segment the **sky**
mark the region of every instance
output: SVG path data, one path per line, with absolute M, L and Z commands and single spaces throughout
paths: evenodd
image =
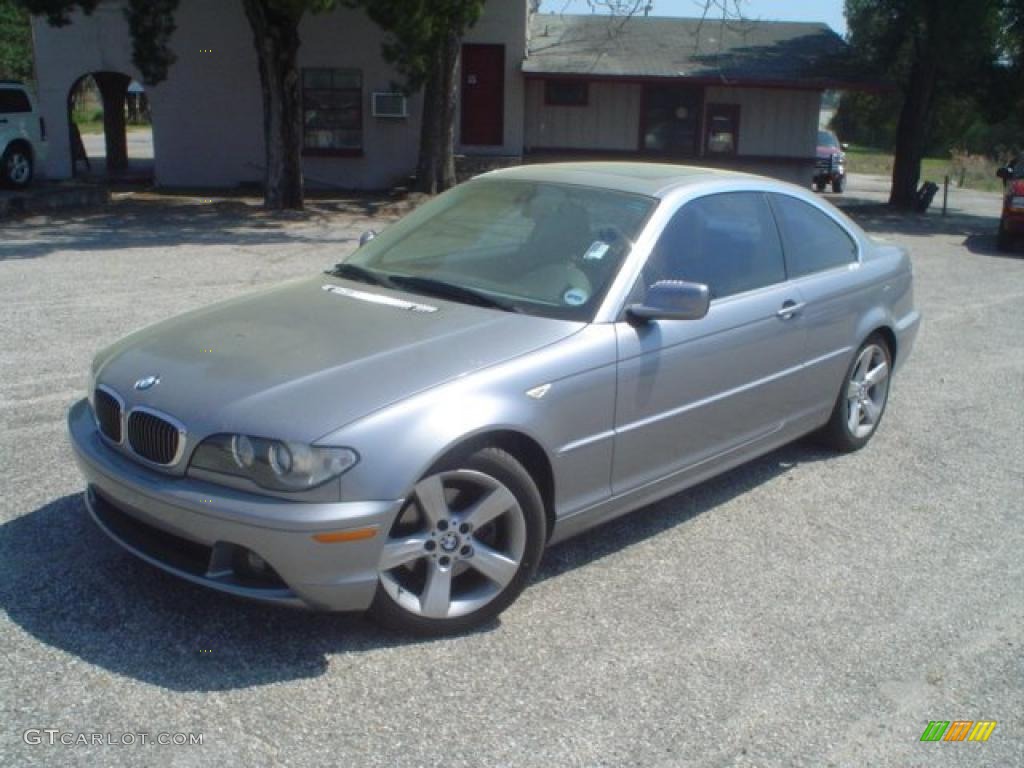
M 846 25 L 843 10 L 843 0 L 740 0 L 742 13 L 747 19 L 758 20 L 815 21 L 827 23 L 833 30 L 844 36 L 846 32 Z M 652 15 L 665 16 L 699 16 L 704 2 L 697 0 L 652 0 L 654 7 Z M 542 8 L 543 12 L 561 12 L 572 13 L 590 13 L 586 0 L 543 0 Z

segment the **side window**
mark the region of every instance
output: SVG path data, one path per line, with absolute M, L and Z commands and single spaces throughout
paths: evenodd
M 856 262 L 857 248 L 855 241 L 834 221 L 816 208 L 798 199 L 784 195 L 772 194 L 772 204 L 778 218 L 785 245 L 785 254 L 789 277 L 794 278 Z
M 688 203 L 675 214 L 662 233 L 642 273 L 644 284 L 648 287 L 659 280 L 684 280 L 708 285 L 712 300 L 781 282 L 786 279 L 784 260 L 776 227 L 764 195 L 752 191 L 708 195 Z
M 31 112 L 31 104 L 26 94 L 20 90 L 14 89 L 4 89 L 0 88 L 0 113 L 26 113 Z

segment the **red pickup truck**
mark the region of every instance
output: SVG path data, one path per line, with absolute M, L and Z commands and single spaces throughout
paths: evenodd
M 1024 156 L 1019 156 L 1005 166 L 998 169 L 996 174 L 1004 181 L 1005 193 L 997 240 L 999 250 L 1008 250 L 1012 247 L 1014 239 L 1024 234 Z

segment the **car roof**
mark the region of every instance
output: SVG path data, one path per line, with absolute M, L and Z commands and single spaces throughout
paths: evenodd
M 609 189 L 659 198 L 678 188 L 715 180 L 763 179 L 754 175 L 698 166 L 642 162 L 562 162 L 523 165 L 485 173 L 479 178 L 488 178 L 570 184 Z

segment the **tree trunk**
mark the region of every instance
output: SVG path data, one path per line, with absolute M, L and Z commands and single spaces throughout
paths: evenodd
M 269 209 L 302 209 L 304 201 L 301 156 L 303 139 L 300 79 L 297 57 L 300 41 L 297 31 L 302 12 L 291 14 L 279 9 L 282 4 L 274 4 L 267 0 L 242 0 L 253 34 L 258 60 L 263 104 L 265 152 L 264 187 L 264 206 Z
M 438 159 L 439 187 L 441 191 L 449 189 L 457 184 L 454 155 L 456 109 L 458 94 L 457 78 L 461 47 L 461 41 L 457 35 L 450 33 L 446 36 L 443 59 L 443 99 L 440 155 Z
M 450 188 L 456 184 L 454 155 L 455 120 L 457 96 L 456 78 L 459 60 L 460 40 L 457 35 L 448 33 L 441 48 L 441 53 L 433 63 L 425 84 L 419 156 L 416 177 L 416 187 L 418 191 L 434 194 Z
M 430 194 L 437 193 L 437 162 L 441 138 L 439 132 L 441 122 L 440 113 L 441 69 L 439 61 L 433 63 L 423 89 L 423 108 L 421 122 L 419 154 L 417 165 L 415 186 L 418 191 Z
M 908 88 L 900 114 L 898 124 L 889 205 L 903 209 L 912 209 L 915 203 L 922 159 L 927 139 L 926 131 L 931 108 L 936 75 L 935 66 L 927 62 L 914 61 L 911 70 Z
M 110 72 L 101 72 L 93 76 L 101 95 L 103 111 L 104 134 L 106 150 L 106 168 L 108 175 L 125 171 L 128 167 L 126 136 L 126 120 L 125 116 L 127 93 L 131 78 L 126 75 Z

